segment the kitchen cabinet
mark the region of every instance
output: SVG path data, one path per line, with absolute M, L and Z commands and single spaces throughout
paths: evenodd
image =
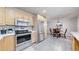
M 75 50 L 78 51 L 79 51 L 79 41 L 75 38 L 74 37 L 75 45 Z
M 15 14 L 15 18 L 19 19 L 23 19 L 26 23 L 27 20 L 28 26 L 32 26 L 33 25 L 32 16 L 33 15 L 30 15 L 25 12 L 21 10 L 16 10 Z
M 73 32 L 70 34 L 72 34 L 71 38 L 72 42 L 71 40 L 72 44 L 72 50 L 75 51 L 79 51 L 79 33 L 77 32 Z
M 4 43 L 3 37 L 0 41 L 0 51 L 3 51 L 4 46 L 3 45 L 3 41 Z
M 79 41 L 74 37 L 72 37 L 73 41 L 72 45 L 73 51 L 79 51 Z
M 14 25 L 15 23 L 15 10 L 12 8 L 6 8 L 6 25 Z
M 17 19 L 29 20 L 33 18 L 25 12 L 24 11 L 13 8 L 5 7 L 0 7 L 0 25 L 15 25 L 16 18 Z M 31 24 L 32 26 L 32 22 L 30 22 Z
M 24 16 L 22 11 L 20 10 L 16 10 L 15 13 L 15 18 L 22 19 L 24 19 Z
M 28 26 L 33 26 L 33 21 L 32 16 L 28 16 L 28 19 L 24 19 L 27 20 L 28 24 Z
M 33 26 L 33 18 L 31 17 L 29 18 L 30 22 L 30 25 Z
M 37 16 L 34 16 L 32 17 L 33 21 L 32 19 L 33 23 L 33 28 L 36 29 L 37 27 Z
M 15 36 L 13 34 L 12 36 L 8 36 L 4 37 L 4 50 L 7 51 L 15 51 L 16 49 L 16 43 Z
M 4 37 L 1 41 L 0 39 L 0 51 L 15 51 L 16 49 L 16 43 L 15 36 L 13 34 L 12 36 L 8 36 Z
M 4 7 L 0 7 L 0 25 L 5 25 L 5 8 Z
M 32 31 L 31 40 L 32 38 L 32 43 L 36 43 L 37 41 L 37 35 L 36 31 Z
M 29 16 L 28 15 L 24 15 L 24 20 L 28 20 L 29 18 Z

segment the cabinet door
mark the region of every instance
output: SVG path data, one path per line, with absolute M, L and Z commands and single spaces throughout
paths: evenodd
M 11 8 L 6 8 L 6 25 L 14 25 L 15 23 L 15 10 Z
M 0 25 L 5 25 L 5 8 L 4 7 L 0 7 Z
M 37 41 L 37 33 L 36 32 L 32 32 L 31 39 L 32 39 L 32 43 L 38 42 Z
M 17 10 L 16 9 L 15 16 L 15 17 L 19 19 L 23 19 L 24 17 L 23 13 L 21 12 L 23 11 Z
M 33 26 L 33 19 L 34 18 L 30 17 L 30 23 L 31 21 L 30 25 Z
M 3 37 L 0 41 L 0 51 L 4 51 L 4 45 L 3 47 L 4 42 Z
M 79 43 L 77 39 L 75 38 L 74 37 L 75 45 L 75 51 L 79 51 Z
M 29 20 L 29 16 L 25 15 L 24 16 L 24 20 Z
M 4 47 L 5 51 L 15 51 L 16 49 L 16 45 L 15 36 L 8 36 L 4 38 L 5 42 L 4 40 L 5 44 L 4 45 L 5 47 L 5 49 Z

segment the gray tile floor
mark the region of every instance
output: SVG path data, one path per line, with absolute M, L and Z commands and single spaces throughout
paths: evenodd
M 58 38 L 50 36 L 48 38 L 41 42 L 37 44 L 33 44 L 33 45 L 29 47 L 24 49 L 23 51 L 72 51 L 72 48 L 71 41 L 68 36 L 65 40 L 65 38 Z

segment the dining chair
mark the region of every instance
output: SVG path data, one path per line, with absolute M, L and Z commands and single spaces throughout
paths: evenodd
M 52 29 L 50 27 L 50 35 L 52 35 Z
M 63 38 L 67 38 L 66 37 L 67 30 L 66 28 L 65 32 L 61 32 L 60 35 L 65 37 Z
M 58 39 L 59 35 L 59 29 L 55 28 L 54 30 L 53 28 L 53 37 L 57 37 Z

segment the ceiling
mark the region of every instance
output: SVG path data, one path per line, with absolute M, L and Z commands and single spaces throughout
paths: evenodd
M 79 8 L 77 7 L 17 7 L 23 10 L 31 13 L 35 15 L 38 14 L 39 14 L 48 18 L 52 18 L 61 17 L 67 17 L 68 15 L 68 18 L 70 14 L 70 17 L 73 17 L 78 15 L 79 13 Z M 45 13 L 42 12 L 45 10 Z

